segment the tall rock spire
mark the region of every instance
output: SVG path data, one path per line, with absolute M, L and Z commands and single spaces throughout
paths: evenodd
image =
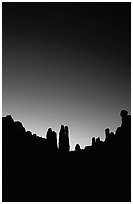
M 68 152 L 70 148 L 69 143 L 69 135 L 68 126 L 65 126 L 65 128 L 62 124 L 61 127 L 59 134 L 59 150 L 63 152 Z

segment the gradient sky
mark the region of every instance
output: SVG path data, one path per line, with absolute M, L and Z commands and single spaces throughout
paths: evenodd
M 130 24 L 131 22 L 130 3 L 43 3 L 3 3 L 2 12 L 2 65 L 3 78 L 2 85 L 2 96 L 3 116 L 11 114 L 14 119 L 21 121 L 26 129 L 44 138 L 47 130 L 50 127 L 58 133 L 61 125 L 68 125 L 70 134 L 70 141 L 71 149 L 74 149 L 76 142 L 80 144 L 82 148 L 91 144 L 91 136 L 100 137 L 104 141 L 104 130 L 108 127 L 114 132 L 120 124 L 120 119 L 119 114 L 122 109 L 126 109 L 130 114 L 130 95 L 131 90 L 130 86 L 131 58 L 130 41 L 131 35 Z

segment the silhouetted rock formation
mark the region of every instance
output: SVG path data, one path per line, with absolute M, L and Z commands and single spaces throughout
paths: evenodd
M 57 135 L 55 131 L 51 131 L 53 130 L 50 128 L 49 128 L 46 135 L 47 142 L 47 146 L 49 151 L 57 151 Z
M 105 140 L 109 140 L 110 136 L 110 130 L 111 129 L 107 128 L 105 130 L 105 136 L 106 136 Z
M 19 201 L 37 201 L 50 201 L 83 202 L 83 201 L 98 202 L 111 201 L 120 202 L 124 201 L 127 202 L 131 201 L 131 116 L 123 109 L 120 114 L 122 123 L 120 127 L 118 127 L 115 133 L 110 132 L 109 128 L 105 129 L 105 141 L 101 141 L 99 137 L 98 138 L 92 137 L 92 146 L 87 146 L 83 149 L 81 149 L 79 144 L 76 144 L 75 151 L 69 151 L 69 138 L 68 127 L 62 125 L 59 134 L 59 149 L 57 146 L 57 136 L 56 132 L 49 128 L 46 135 L 46 139 L 37 136 L 37 135 L 25 130 L 22 123 L 13 120 L 10 115 L 2 118 L 2 200 L 12 202 Z
M 80 145 L 78 144 L 76 144 L 75 149 L 75 151 L 79 152 L 80 151 L 81 151 Z
M 92 146 L 96 145 L 95 144 L 95 137 L 93 137 L 92 140 Z
M 69 144 L 68 128 L 66 125 L 65 128 L 62 124 L 61 127 L 59 134 L 59 150 L 62 152 L 69 152 L 70 147 Z

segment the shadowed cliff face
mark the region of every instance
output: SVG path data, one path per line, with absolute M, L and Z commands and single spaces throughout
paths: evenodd
M 110 132 L 109 128 L 105 129 L 105 141 L 100 141 L 100 138 L 92 138 L 92 145 L 81 149 L 79 143 L 75 147 L 75 151 L 69 151 L 69 134 L 68 127 L 62 125 L 59 134 L 59 145 L 58 145 L 56 132 L 49 128 L 46 135 L 46 139 L 37 136 L 29 131 L 26 131 L 22 124 L 18 121 L 14 121 L 11 116 L 2 117 L 2 196 L 2 201 L 41 201 L 72 201 L 79 202 L 86 201 L 102 201 L 111 201 L 120 202 L 125 201 L 127 202 L 131 200 L 131 117 L 125 110 L 121 110 L 121 126 L 117 128 L 116 133 Z

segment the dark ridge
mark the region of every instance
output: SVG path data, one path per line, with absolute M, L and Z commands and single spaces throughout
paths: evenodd
M 121 126 L 117 128 L 116 133 L 110 132 L 109 128 L 105 129 L 105 141 L 100 141 L 100 138 L 92 137 L 92 146 L 87 146 L 83 149 L 81 149 L 79 144 L 76 144 L 75 151 L 70 151 L 69 136 L 69 132 L 68 127 L 62 125 L 59 134 L 59 144 L 57 144 L 57 133 L 50 128 L 48 130 L 45 138 L 38 137 L 36 134 L 32 134 L 30 131 L 26 131 L 21 122 L 12 120 L 14 119 L 9 115 L 2 118 L 2 201 L 5 202 L 40 202 L 38 201 L 45 202 L 61 202 L 85 202 L 131 202 L 131 117 L 126 110 L 122 110 L 120 114 L 121 118 Z

